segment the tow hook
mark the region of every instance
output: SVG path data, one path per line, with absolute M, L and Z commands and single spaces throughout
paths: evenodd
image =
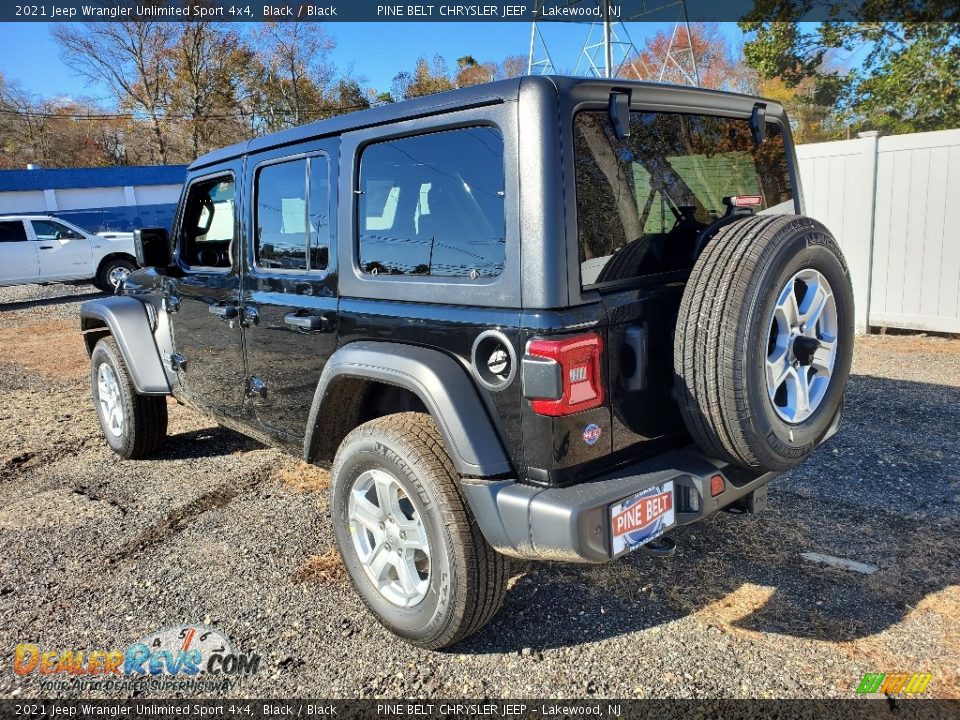
M 642 546 L 641 549 L 651 556 L 664 558 L 673 556 L 676 552 L 677 547 L 675 542 L 671 537 L 663 536 L 655 540 Z

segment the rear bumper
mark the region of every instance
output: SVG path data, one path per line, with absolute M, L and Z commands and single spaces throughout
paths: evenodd
M 717 461 L 707 459 L 691 447 L 673 451 L 638 463 L 597 479 L 566 488 L 543 488 L 508 480 L 498 481 L 464 480 L 464 489 L 472 510 L 487 541 L 501 553 L 527 559 L 598 563 L 613 559 L 609 513 L 610 505 L 639 492 L 672 480 L 675 488 L 676 527 L 696 522 L 765 486 L 777 473 L 751 474 Z M 716 496 L 711 496 L 711 476 L 724 477 L 724 490 Z

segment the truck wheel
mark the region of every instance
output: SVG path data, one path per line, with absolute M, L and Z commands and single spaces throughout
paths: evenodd
M 851 364 L 854 335 L 853 294 L 848 271 L 837 242 L 820 222 L 800 215 L 755 216 L 721 228 L 699 257 L 686 286 L 680 308 L 674 350 L 676 389 L 683 419 L 695 442 L 710 456 L 752 469 L 784 471 L 804 460 L 827 433 L 840 408 Z
M 95 281 L 95 285 L 102 291 L 110 293 L 115 293 L 117 289 L 122 283 L 137 267 L 133 261 L 120 257 L 115 257 L 102 262 L 97 274 Z
M 160 450 L 165 440 L 168 420 L 166 398 L 162 396 L 144 396 L 137 394 L 120 351 L 112 337 L 105 337 L 97 343 L 92 354 L 91 382 L 93 399 L 104 436 L 112 449 L 124 459 L 138 459 L 152 455 Z
M 332 513 L 336 542 L 354 585 L 367 606 L 387 629 L 420 647 L 435 649 L 453 644 L 480 629 L 497 613 L 504 599 L 509 575 L 507 558 L 495 552 L 485 541 L 459 489 L 460 481 L 433 420 L 427 414 L 410 412 L 381 417 L 358 427 L 346 436 L 336 455 L 332 471 L 333 494 Z

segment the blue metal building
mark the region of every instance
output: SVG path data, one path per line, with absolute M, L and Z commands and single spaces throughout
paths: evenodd
M 61 217 L 92 232 L 111 231 L 129 231 L 139 227 L 171 227 L 175 209 L 186 174 L 186 165 L 170 166 L 148 166 L 53 169 L 38 168 L 0 171 L 0 214 L 49 214 Z

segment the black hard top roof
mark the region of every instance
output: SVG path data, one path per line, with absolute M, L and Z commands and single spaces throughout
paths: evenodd
M 565 93 L 580 85 L 639 88 L 686 95 L 702 95 L 706 104 L 721 103 L 725 106 L 750 104 L 763 99 L 738 94 L 686 86 L 668 86 L 663 84 L 617 79 L 606 79 L 560 76 L 522 76 L 383 105 L 318 121 L 256 138 L 207 153 L 193 162 L 187 170 L 194 170 L 244 155 L 292 144 L 306 140 L 389 123 L 429 116 L 453 110 L 516 101 L 522 84 L 544 83 L 552 87 L 555 93 Z

